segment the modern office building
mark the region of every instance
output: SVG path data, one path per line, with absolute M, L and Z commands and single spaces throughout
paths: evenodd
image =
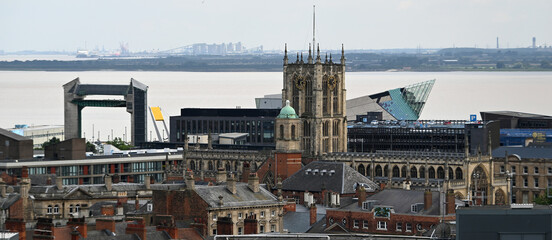
M 461 240 L 513 239 L 551 239 L 552 233 L 552 209 L 548 206 L 542 206 L 530 204 L 513 204 L 515 205 L 497 206 L 469 207 L 462 207 L 456 210 L 456 239 Z
M 552 143 L 552 116 L 510 111 L 493 111 L 489 112 L 480 112 L 483 121 L 500 121 L 500 144 L 503 146 L 526 146 L 530 144 L 535 144 Z
M 353 99 L 347 100 L 347 117 L 348 121 L 355 120 L 357 115 L 362 115 L 373 112 L 382 112 L 382 119 L 370 119 L 373 120 L 418 120 L 435 82 L 435 79 L 423 82 L 374 94 Z
M 230 109 L 216 108 L 212 109 L 204 108 L 182 108 L 180 116 L 170 116 L 170 141 L 177 143 L 179 142 L 184 143 L 183 135 L 187 134 L 191 135 L 210 134 L 217 135 L 225 133 L 247 133 L 246 144 L 261 146 L 265 146 L 274 147 L 275 143 L 274 138 L 274 122 L 276 117 L 279 113 L 279 109 Z
M 268 95 L 263 96 L 265 97 L 259 98 L 255 98 L 255 102 L 257 110 L 258 109 L 278 109 L 282 108 L 282 95 L 280 94 L 272 94 Z
M 431 121 L 409 121 L 395 122 L 387 121 L 374 124 L 359 122 L 353 125 L 348 125 L 348 151 L 354 152 L 399 151 L 443 152 L 456 153 L 465 153 L 466 144 L 468 144 L 470 154 L 475 154 L 480 150 L 483 154 L 487 154 L 489 142 L 493 149 L 499 146 L 499 133 L 498 122 L 494 121 L 486 122 L 472 122 L 461 120 L 443 120 L 435 121 Z
M 19 135 L 27 137 L 33 140 L 33 144 L 34 148 L 41 148 L 43 143 L 48 141 L 54 137 L 63 141 L 64 139 L 64 125 L 45 125 L 29 126 L 25 124 L 15 125 L 15 128 L 7 129 Z

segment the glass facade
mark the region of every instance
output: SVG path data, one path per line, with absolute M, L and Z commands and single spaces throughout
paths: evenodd
M 386 92 L 371 95 L 371 98 L 375 100 L 379 105 L 381 107 L 390 114 L 397 120 L 417 120 L 421 113 L 435 82 L 434 80 L 427 81 L 400 88 L 390 90 Z

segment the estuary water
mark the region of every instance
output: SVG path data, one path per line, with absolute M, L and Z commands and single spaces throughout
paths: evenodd
M 63 94 L 62 85 L 78 77 L 82 83 L 95 84 L 127 84 L 133 78 L 149 86 L 148 95 L 148 105 L 161 107 L 168 125 L 169 116 L 179 115 L 181 108 L 234 108 L 238 105 L 242 108 L 255 108 L 254 98 L 269 94 L 281 93 L 284 75 L 280 72 L 154 72 L 132 71 L 49 72 L 37 71 L 0 71 L 0 128 L 12 128 L 16 124 L 41 125 L 62 125 L 64 120 L 63 114 Z M 346 78 L 347 99 L 358 97 L 405 86 L 436 78 L 436 83 L 422 112 L 421 119 L 468 119 L 470 114 L 477 114 L 481 111 L 494 111 L 509 110 L 548 115 L 552 115 L 552 72 L 347 72 Z M 130 133 L 130 117 L 124 108 L 85 108 L 83 112 L 83 130 L 86 137 L 91 138 L 93 126 L 96 138 L 99 130 L 101 139 L 106 141 L 112 130 L 115 137 L 123 136 L 125 126 Z M 148 119 L 148 131 L 153 130 L 152 119 Z M 98 98 L 123 99 L 115 96 L 99 96 Z

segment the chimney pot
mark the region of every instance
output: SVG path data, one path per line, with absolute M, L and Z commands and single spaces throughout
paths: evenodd
M 252 191 L 256 193 L 260 191 L 259 180 L 259 179 L 256 173 L 252 173 L 249 175 L 248 186 Z

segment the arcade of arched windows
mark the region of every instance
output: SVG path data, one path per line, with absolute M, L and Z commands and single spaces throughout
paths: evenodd
M 424 165 L 410 165 L 410 170 L 407 165 L 393 165 L 391 173 L 393 178 L 406 178 L 409 171 L 410 178 L 418 178 L 423 179 L 427 175 L 429 179 L 445 179 L 445 174 L 444 167 L 440 166 L 428 166 L 427 172 Z M 369 164 L 359 163 L 361 164 L 357 164 L 356 168 L 359 173 L 365 176 L 371 176 L 372 174 L 376 177 L 387 177 L 388 164 L 374 164 L 374 172 L 372 173 L 371 165 Z M 448 167 L 448 178 L 451 180 L 462 180 L 464 176 L 463 170 L 461 166 Z
M 232 160 L 188 160 L 188 168 L 196 172 L 202 171 L 207 172 L 215 172 L 218 168 L 222 168 L 230 172 L 243 172 L 243 162 L 249 162 L 250 166 L 250 171 L 253 172 L 259 168 L 262 163 L 261 161 L 254 161 Z

